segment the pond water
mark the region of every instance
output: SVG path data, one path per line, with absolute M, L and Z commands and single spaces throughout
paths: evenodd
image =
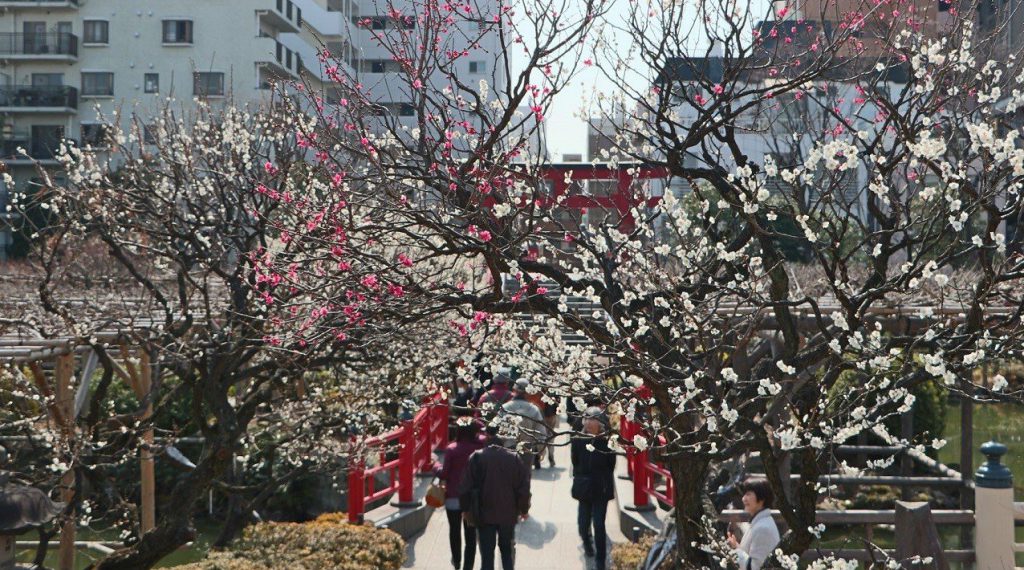
M 1024 407 L 1011 404 L 974 405 L 973 416 L 973 438 L 974 456 L 971 468 L 972 474 L 987 459 L 980 453 L 980 446 L 985 442 L 992 440 L 1005 444 L 1009 450 L 1003 461 L 1015 475 L 1014 482 L 1017 499 L 1024 501 Z M 960 459 L 960 440 L 961 410 L 958 402 L 949 404 L 944 437 L 948 443 L 939 451 L 939 459 L 945 464 L 958 467 Z M 861 548 L 863 544 L 864 527 L 837 527 L 827 531 L 822 543 L 823 547 L 835 548 L 842 547 Z M 940 527 L 939 532 L 946 549 L 960 549 L 959 527 Z M 893 547 L 896 541 L 891 527 L 876 527 L 873 534 L 873 542 L 884 547 Z M 1017 527 L 1016 540 L 1024 543 L 1024 527 Z M 1024 561 L 1024 556 L 1017 554 L 1018 567 Z
M 973 415 L 974 432 L 973 437 L 974 457 L 972 472 L 987 460 L 980 452 L 980 446 L 987 441 L 994 440 L 1006 445 L 1008 452 L 1002 461 L 1010 468 L 1014 475 L 1014 484 L 1018 500 L 1024 500 L 1024 407 L 1012 404 L 987 404 L 974 406 Z M 960 463 L 960 427 L 961 423 L 960 406 L 956 404 L 950 406 L 947 416 L 946 434 L 944 438 L 949 442 L 939 453 L 940 460 L 947 464 Z

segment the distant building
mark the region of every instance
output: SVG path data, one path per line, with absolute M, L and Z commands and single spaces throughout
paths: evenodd
M 354 73 L 385 112 L 402 120 L 413 114 L 407 82 L 383 47 L 374 39 L 374 34 L 413 30 L 418 25 L 413 2 L 386 3 L 367 0 L 0 0 L 0 37 L 0 157 L 19 188 L 31 188 L 35 172 L 30 159 L 18 153 L 20 147 L 43 165 L 56 166 L 54 156 L 63 139 L 71 139 L 81 146 L 99 144 L 109 126 L 105 121 L 120 109 L 123 128 L 136 117 L 145 124 L 173 96 L 175 109 L 187 114 L 198 98 L 214 104 L 259 105 L 266 101 L 275 82 L 302 79 L 317 88 L 328 82 L 318 60 L 318 50 L 324 46 L 339 58 L 345 72 Z M 472 54 L 454 65 L 457 76 L 471 86 L 503 76 L 503 69 L 495 66 L 498 38 L 491 19 L 498 0 L 473 3 L 479 17 L 458 24 L 461 33 L 451 33 L 446 47 Z M 0 260 L 4 259 L 12 240 L 7 209 L 8 189 L 0 182 Z M 478 44 L 480 50 L 469 50 L 470 43 Z

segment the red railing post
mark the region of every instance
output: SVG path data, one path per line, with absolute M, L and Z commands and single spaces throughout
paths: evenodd
M 363 518 L 365 507 L 365 491 L 364 470 L 365 466 L 362 458 L 351 458 L 348 479 L 348 519 L 351 524 L 362 524 Z
M 649 488 L 651 478 L 647 466 L 649 452 L 646 449 L 642 451 L 636 450 L 634 452 L 633 487 L 634 491 L 633 496 L 633 506 L 638 510 L 649 506 L 648 486 Z
M 634 434 L 633 426 L 634 424 L 628 420 L 625 415 L 620 417 L 620 436 L 623 442 L 631 442 Z M 627 469 L 627 475 L 630 480 L 633 476 L 633 466 L 635 459 L 635 449 L 629 444 L 626 448 L 626 455 L 627 459 L 626 463 Z
M 408 504 L 413 503 L 413 480 L 416 463 L 415 459 L 416 443 L 415 426 L 413 420 L 405 420 L 402 424 L 402 433 L 399 439 L 400 445 L 399 455 L 401 460 L 399 464 L 399 503 Z
M 416 459 L 419 474 L 424 475 L 433 472 L 433 437 L 434 429 L 433 427 L 434 415 L 432 408 L 427 408 L 426 413 L 422 414 L 419 424 L 416 427 L 416 444 L 419 456 Z
M 449 442 L 449 424 L 448 420 L 450 413 L 449 404 L 447 400 L 440 400 L 437 405 L 438 423 L 439 436 L 435 449 L 444 449 Z

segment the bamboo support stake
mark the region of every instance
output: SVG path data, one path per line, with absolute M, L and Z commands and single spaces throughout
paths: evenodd
M 73 353 L 57 357 L 55 373 L 56 381 L 55 406 L 62 415 L 63 424 L 62 429 L 69 447 L 72 443 L 73 433 L 73 427 L 67 419 L 73 417 L 73 396 L 70 385 L 75 363 Z M 75 564 L 76 512 L 72 509 L 70 513 L 70 520 L 64 523 L 60 535 L 58 562 L 59 570 L 74 570 Z M 74 500 L 75 488 L 75 476 L 73 469 L 68 471 L 63 475 L 61 495 L 64 502 L 69 503 Z
M 28 366 L 33 380 L 37 388 L 45 399 L 47 408 L 55 425 L 66 435 L 66 430 L 68 426 L 64 413 L 59 404 L 59 397 L 55 397 L 49 386 L 45 373 L 38 361 L 31 361 Z
M 154 438 L 154 431 L 151 425 L 144 430 L 142 438 L 143 446 L 140 452 L 141 498 L 141 529 L 143 534 L 155 528 L 155 465 L 153 452 Z M 152 377 L 152 367 L 148 351 L 142 350 L 139 366 L 140 370 L 140 388 L 144 391 L 140 396 L 140 400 L 149 397 L 153 386 Z M 153 412 L 153 407 L 151 399 L 146 407 L 142 417 L 142 422 L 147 422 L 151 419 Z

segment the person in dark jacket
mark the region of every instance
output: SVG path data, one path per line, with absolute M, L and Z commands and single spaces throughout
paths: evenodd
M 527 520 L 531 496 L 531 472 L 516 454 L 501 445 L 497 427 L 488 425 L 487 431 L 489 443 L 485 448 L 472 454 L 460 488 L 460 502 L 469 504 L 469 492 L 475 485 L 480 488 L 481 513 L 477 530 L 482 570 L 494 570 L 494 555 L 495 547 L 499 548 L 503 570 L 514 570 L 514 546 L 515 526 L 518 520 Z
M 602 570 L 606 569 L 607 551 L 607 535 L 605 525 L 608 503 L 614 496 L 614 472 L 616 456 L 609 448 L 607 436 L 609 429 L 607 417 L 599 407 L 589 407 L 582 416 L 584 436 L 571 440 L 571 459 L 573 470 L 572 497 L 578 500 L 578 527 L 586 557 L 595 557 L 596 569 Z
M 473 570 L 476 550 L 476 529 L 463 520 L 459 499 L 459 490 L 471 455 L 485 446 L 479 435 L 480 423 L 469 417 L 463 417 L 458 420 L 456 430 L 456 440 L 447 446 L 444 456 L 443 465 L 437 477 L 445 484 L 445 506 L 449 527 L 449 539 L 452 556 L 452 564 L 455 570 Z M 462 537 L 463 532 L 465 536 L 465 547 L 463 552 Z

